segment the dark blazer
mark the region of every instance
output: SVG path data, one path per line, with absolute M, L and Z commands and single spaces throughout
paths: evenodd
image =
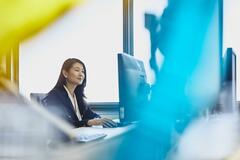
M 51 112 L 56 115 L 59 116 L 71 124 L 76 127 L 88 126 L 87 124 L 88 120 L 95 118 L 100 118 L 100 116 L 91 110 L 84 101 L 80 99 L 80 97 L 76 95 L 79 109 L 82 119 L 80 122 L 75 112 L 72 104 L 64 87 L 62 86 L 63 87 L 55 88 L 49 92 L 42 102 L 45 107 Z

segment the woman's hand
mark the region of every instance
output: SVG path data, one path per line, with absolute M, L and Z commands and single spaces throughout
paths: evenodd
M 116 123 L 110 119 L 106 118 L 102 118 L 98 119 L 92 119 L 88 121 L 88 125 L 90 126 L 95 125 L 101 125 L 105 128 L 110 128 L 117 127 L 117 123 Z

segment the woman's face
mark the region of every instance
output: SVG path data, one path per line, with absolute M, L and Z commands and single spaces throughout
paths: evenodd
M 70 71 L 65 71 L 64 69 L 63 73 L 64 75 L 67 80 L 68 83 L 70 83 L 74 85 L 78 85 L 82 84 L 85 78 L 85 73 L 84 68 L 82 64 L 75 62 L 77 63 L 74 63 L 72 67 L 68 70 Z

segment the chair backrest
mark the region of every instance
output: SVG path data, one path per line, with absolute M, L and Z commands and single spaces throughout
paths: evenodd
M 47 93 L 30 93 L 30 96 L 31 100 L 36 102 L 42 105 L 42 100 L 46 97 Z

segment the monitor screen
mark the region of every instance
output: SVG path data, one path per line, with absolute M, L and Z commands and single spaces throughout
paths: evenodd
M 235 72 L 236 68 L 236 56 L 232 48 L 227 48 L 226 53 L 223 58 L 222 62 L 223 72 L 223 83 L 229 82 L 235 80 L 236 78 Z
M 235 110 L 236 109 L 235 104 L 236 106 L 236 55 L 233 50 L 232 48 L 227 48 L 226 52 L 222 59 L 222 64 L 221 89 L 219 103 L 220 109 L 219 107 L 220 112 L 231 112 Z
M 146 78 L 146 74 L 143 62 L 137 59 L 130 55 L 123 53 L 119 53 L 118 56 L 118 69 L 119 91 L 119 102 L 120 108 L 119 106 L 120 111 L 119 113 L 120 121 L 129 121 L 138 120 L 140 111 L 144 105 L 143 104 L 147 102 L 148 98 L 148 93 L 149 89 Z

